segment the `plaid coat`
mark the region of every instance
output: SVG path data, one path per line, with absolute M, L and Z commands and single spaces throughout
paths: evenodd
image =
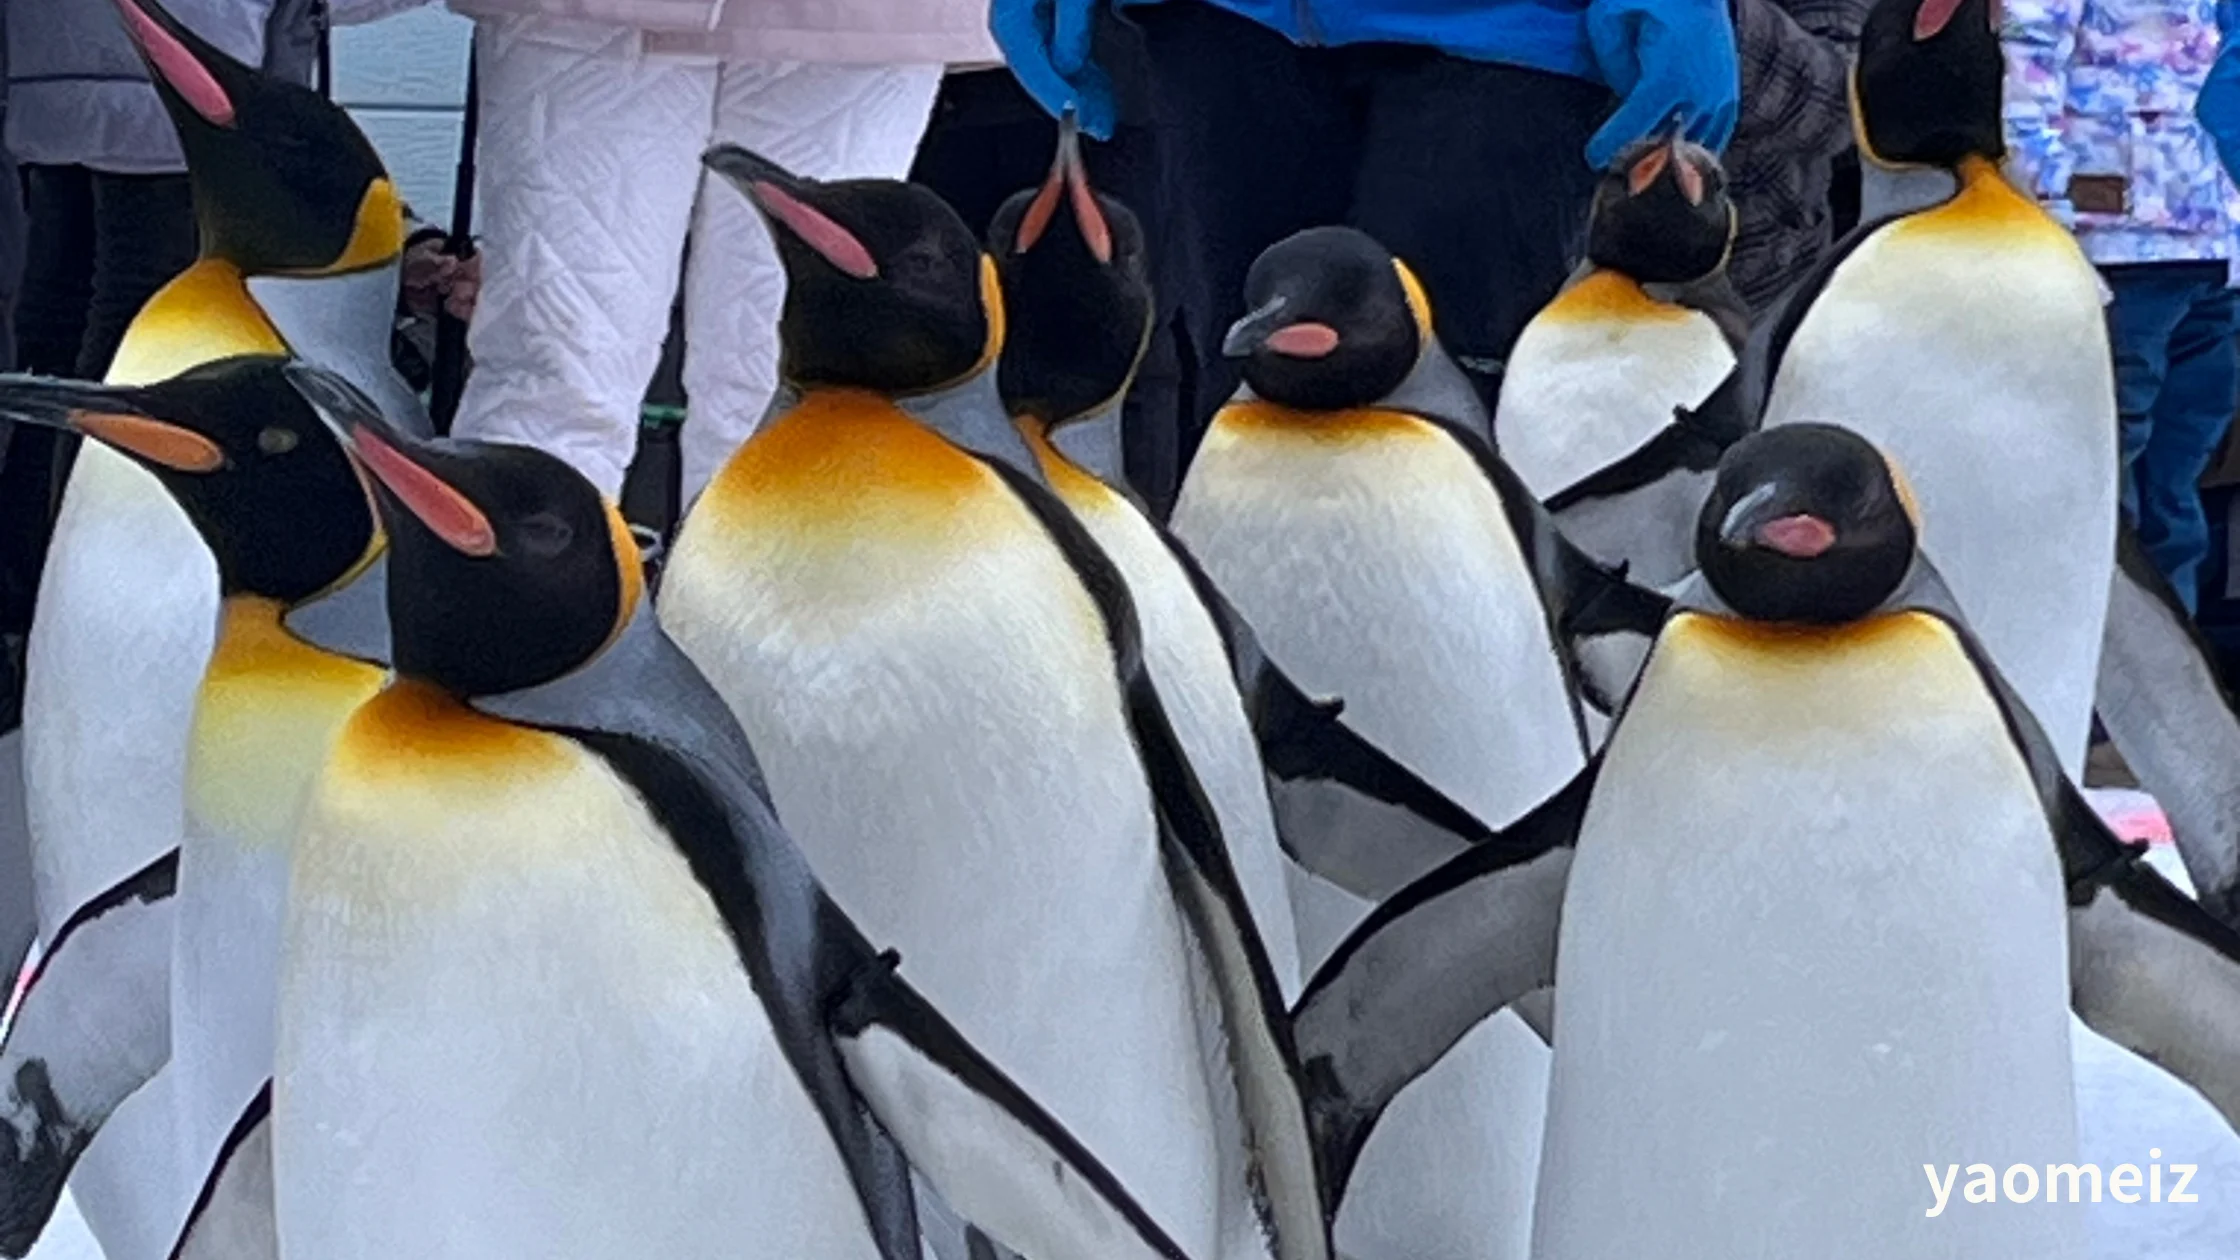
M 1860 30 L 1873 0 L 1733 0 L 1741 74 L 1741 115 L 1725 160 L 1740 224 L 1729 275 L 1754 313 L 1763 310 L 1820 257 L 1831 241 L 1829 194 L 1832 161 L 1852 145 L 1848 100 L 1848 69 Z

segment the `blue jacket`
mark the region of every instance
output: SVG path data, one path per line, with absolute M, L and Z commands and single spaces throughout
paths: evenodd
M 2220 0 L 2217 7 L 2218 24 L 2224 37 L 2223 47 L 2208 73 L 2197 100 L 2196 115 L 2203 128 L 2209 133 L 2224 167 L 2233 180 L 2240 181 L 2240 0 Z
M 1387 42 L 1430 46 L 1460 57 L 1522 66 L 1599 82 L 1605 79 L 1590 50 L 1584 16 L 1589 0 L 1208 0 L 1213 4 L 1270 28 L 1305 46 Z

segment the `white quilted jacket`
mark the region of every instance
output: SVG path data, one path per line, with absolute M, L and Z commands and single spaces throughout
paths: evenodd
M 987 31 L 988 0 L 450 0 L 451 8 L 473 17 L 540 16 L 632 27 L 644 31 L 647 52 L 707 54 L 729 61 L 786 61 L 869 64 L 968 64 L 1001 60 Z

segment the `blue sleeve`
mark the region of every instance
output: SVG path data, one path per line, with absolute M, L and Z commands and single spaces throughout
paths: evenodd
M 2196 114 L 2203 127 L 2210 133 L 2226 171 L 2236 181 L 2240 181 L 2240 41 L 2233 41 L 2225 46 L 2209 72 L 2197 101 Z

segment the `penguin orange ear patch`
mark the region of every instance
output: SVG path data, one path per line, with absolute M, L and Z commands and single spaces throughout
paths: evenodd
M 757 180 L 751 186 L 754 197 L 763 210 L 837 269 L 857 279 L 867 280 L 877 278 L 878 268 L 868 250 L 855 235 L 822 212 L 769 181 Z
M 128 33 L 160 76 L 194 111 L 214 126 L 233 127 L 236 111 L 226 92 L 206 68 L 183 43 L 131 0 L 116 0 Z
M 1917 42 L 1933 37 L 1942 31 L 1966 0 L 1922 0 L 1913 24 L 1913 37 Z
M 419 520 L 447 545 L 467 556 L 486 557 L 497 552 L 494 530 L 485 514 L 459 491 L 425 469 L 361 425 L 352 429 L 351 444 L 362 464 Z
M 182 427 L 138 416 L 80 412 L 72 414 L 72 426 L 81 432 L 119 450 L 165 468 L 183 472 L 205 473 L 217 470 L 227 462 L 222 449 L 206 437 Z

